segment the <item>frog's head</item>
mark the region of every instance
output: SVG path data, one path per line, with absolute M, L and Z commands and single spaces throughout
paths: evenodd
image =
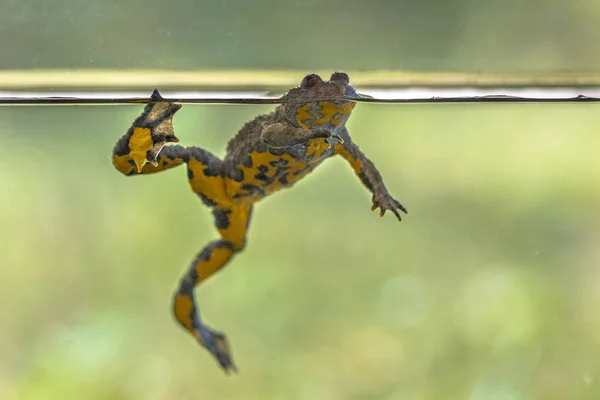
M 317 128 L 324 128 L 333 131 L 343 128 L 351 113 L 356 103 L 348 100 L 361 98 L 349 83 L 349 76 L 342 72 L 336 72 L 331 75 L 330 80 L 324 81 L 318 74 L 311 74 L 304 77 L 301 85 L 288 91 L 283 97 L 283 102 L 280 109 L 286 119 L 294 126 L 306 129 Z

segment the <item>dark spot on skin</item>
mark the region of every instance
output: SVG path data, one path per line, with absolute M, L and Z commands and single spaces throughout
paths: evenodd
M 209 152 L 205 150 L 198 147 L 189 147 L 188 150 L 192 158 L 196 160 L 205 167 L 203 173 L 205 176 L 210 177 L 221 176 L 221 172 L 220 168 L 223 162 L 215 156 Z
M 279 182 L 283 185 L 285 186 L 288 185 L 287 176 L 288 178 L 288 173 L 283 173 L 279 178 Z
M 158 162 L 157 156 L 158 154 L 153 150 L 151 150 L 147 152 L 146 157 L 147 161 L 152 164 L 153 163 Z
M 275 176 L 277 177 L 280 176 L 287 171 L 291 169 L 289 166 L 279 166 L 276 171 L 274 175 Z
M 215 224 L 218 229 L 221 230 L 227 229 L 229 227 L 230 223 L 229 215 L 233 212 L 229 209 L 215 208 L 213 210 L 213 214 L 215 218 Z
M 197 256 L 196 263 L 199 261 L 208 261 L 215 247 L 216 247 L 214 242 L 212 243 L 211 243 L 203 249 L 199 255 Z
M 133 127 L 131 127 L 126 133 L 126 134 L 119 139 L 116 143 L 113 150 L 113 156 L 121 156 L 129 154 L 130 150 L 129 146 L 129 142 L 131 138 L 133 131 Z
M 188 180 L 193 180 L 194 176 L 194 175 L 193 171 L 189 168 L 189 165 L 187 169 Z
M 257 168 L 259 172 L 255 176 L 256 179 L 263 181 L 267 183 L 271 182 L 272 180 L 273 179 L 265 174 L 269 171 L 269 167 L 268 167 L 264 165 L 261 165 L 257 167 Z
M 287 177 L 288 173 L 287 172 L 290 168 L 290 167 L 283 165 L 284 166 L 279 166 L 276 170 L 273 176 L 273 180 L 279 179 L 279 180 L 283 185 L 287 184 Z M 284 177 L 283 180 L 280 178 Z
M 248 168 L 251 168 L 253 164 L 252 158 L 248 155 L 242 161 L 242 165 Z
M 193 291 L 194 285 L 197 280 L 197 273 L 194 267 L 189 269 L 187 274 L 183 278 L 180 283 L 179 290 L 178 288 L 177 295 L 189 295 Z M 193 264 L 197 264 L 198 258 L 196 258 Z M 194 313 L 195 315 L 195 303 L 193 306 Z M 194 319 L 192 315 L 189 316 L 192 320 Z
M 201 193 L 196 193 L 200 198 L 203 203 L 204 204 L 210 207 L 214 207 L 218 204 L 217 203 L 205 195 Z
M 215 248 L 227 248 L 233 250 L 235 249 L 235 247 L 233 243 L 225 240 L 218 240 L 215 242 Z
M 308 164 L 306 165 L 300 169 L 294 172 L 293 176 L 297 176 L 307 171 L 312 169 L 312 167 Z
M 163 160 L 162 162 L 162 166 L 164 167 L 168 165 L 170 163 L 166 160 Z
M 238 168 L 234 168 L 231 172 L 230 177 L 237 182 L 241 182 L 244 178 L 244 174 L 242 170 Z
M 270 164 L 271 166 L 276 167 L 282 167 L 287 165 L 288 164 L 288 160 L 282 159 L 281 158 L 275 161 L 271 161 Z
M 287 152 L 286 151 L 284 148 L 270 148 L 269 151 L 272 154 L 276 156 L 280 156 Z
M 219 172 L 217 168 L 212 168 L 209 166 L 203 170 L 204 175 L 208 177 L 213 177 L 220 176 L 220 170 Z

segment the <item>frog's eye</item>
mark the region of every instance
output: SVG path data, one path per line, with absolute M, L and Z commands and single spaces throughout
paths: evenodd
M 306 76 L 303 80 L 301 84 L 301 87 L 305 88 L 309 88 L 314 86 L 320 82 L 324 82 L 323 81 L 319 75 L 315 74 L 311 74 Z
M 333 81 L 342 82 L 346 84 L 350 83 L 349 82 L 349 77 L 346 73 L 340 72 L 334 72 L 331 76 L 330 80 Z

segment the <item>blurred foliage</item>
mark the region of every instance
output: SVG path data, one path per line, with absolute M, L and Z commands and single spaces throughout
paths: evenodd
M 68 0 L 0 0 L 0 68 L 129 68 L 194 69 L 217 68 L 381 69 L 506 72 L 527 71 L 598 70 L 600 55 L 598 51 L 598 27 L 600 23 L 600 3 L 596 0 L 506 0 L 502 1 L 460 0 L 386 0 L 374 1 L 348 0 L 256 1 L 234 0 L 115 1 L 95 0 L 77 2 Z
M 5 231 L 0 261 L 0 320 L 0 398 L 13 399 L 87 398 L 92 399 L 536 399 L 598 399 L 600 317 L 599 310 L 600 168 L 597 128 L 599 105 L 479 105 L 405 106 L 359 105 L 348 125 L 355 139 L 379 167 L 390 189 L 411 211 L 401 224 L 390 216 L 382 219 L 370 211 L 370 196 L 342 159 L 331 159 L 292 190 L 281 192 L 257 206 L 246 250 L 198 291 L 201 308 L 209 323 L 229 334 L 241 374 L 226 378 L 211 357 L 175 324 L 170 314 L 171 296 L 180 277 L 198 250 L 217 236 L 210 213 L 189 190 L 184 168 L 150 176 L 126 178 L 114 171 L 109 160 L 112 145 L 142 107 L 30 107 L 1 109 L 3 153 L 1 159 L 0 221 Z M 270 107 L 237 106 L 185 106 L 174 121 L 183 143 L 202 145 L 222 156 L 227 138 L 246 120 Z

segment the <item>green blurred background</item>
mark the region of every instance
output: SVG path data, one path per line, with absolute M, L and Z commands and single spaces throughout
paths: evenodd
M 370 1 L 346 0 L 247 1 L 241 0 L 132 0 L 125 2 L 105 0 L 74 1 L 70 0 L 1 0 L 0 27 L 1 68 L 146 68 L 191 69 L 217 68 L 308 69 L 335 68 L 348 69 L 385 69 L 504 72 L 580 70 L 598 70 L 600 66 L 599 38 L 600 6 L 596 0 L 452 0 L 392 0 Z
M 402 223 L 370 212 L 370 196 L 342 159 L 332 159 L 295 187 L 257 205 L 246 251 L 196 292 L 206 321 L 229 335 L 240 374 L 227 378 L 212 359 L 170 316 L 171 297 L 181 276 L 197 252 L 217 236 L 210 213 L 189 190 L 184 168 L 144 177 L 125 178 L 110 163 L 112 145 L 141 111 L 141 106 L 105 107 L 5 107 L 0 110 L 0 223 L 3 229 L 0 258 L 0 399 L 445 399 L 500 400 L 600 398 L 600 245 L 600 137 L 597 132 L 600 104 L 399 106 L 359 104 L 348 125 L 352 136 L 379 168 L 390 190 L 411 211 Z M 0 0 L 0 69 L 68 68 L 257 69 L 400 69 L 404 70 L 539 73 L 599 71 L 600 2 L 594 1 L 323 1 L 175 1 L 85 2 Z M 175 119 L 175 129 L 184 144 L 200 145 L 222 156 L 227 140 L 248 120 L 272 106 L 185 106 Z

